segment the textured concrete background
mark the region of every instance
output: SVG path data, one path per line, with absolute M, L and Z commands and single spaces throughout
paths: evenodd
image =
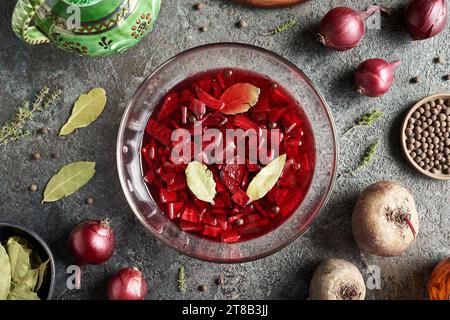
M 429 94 L 450 91 L 441 77 L 450 71 L 450 28 L 432 40 L 411 44 L 401 26 L 400 11 L 406 1 L 388 0 L 378 2 L 399 9 L 389 20 L 383 20 L 381 30 L 370 30 L 359 47 L 345 53 L 335 53 L 322 48 L 314 42 L 317 25 L 324 14 L 331 8 L 342 4 L 362 9 L 374 2 L 366 0 L 341 1 L 315 0 L 294 8 L 271 10 L 258 10 L 241 7 L 225 0 L 205 1 L 207 7 L 201 12 L 192 10 L 193 0 L 165 0 L 155 29 L 141 44 L 122 55 L 99 59 L 73 56 L 50 46 L 30 47 L 15 39 L 10 29 L 10 17 L 15 1 L 6 0 L 0 6 L 0 123 L 9 119 L 23 99 L 31 98 L 33 93 L 45 85 L 64 90 L 64 100 L 56 107 L 38 116 L 30 127 L 33 131 L 44 125 L 50 128 L 50 134 L 44 136 L 36 135 L 0 149 L 0 221 L 27 226 L 41 235 L 53 249 L 57 262 L 57 280 L 56 297 L 60 299 L 105 299 L 106 279 L 121 267 L 132 265 L 143 270 L 149 281 L 149 299 L 288 299 L 305 299 L 313 270 L 322 259 L 332 257 L 348 259 L 363 268 L 351 231 L 350 221 L 352 209 L 359 192 L 371 183 L 384 179 L 397 181 L 409 188 L 416 198 L 421 218 L 421 230 L 417 243 L 399 258 L 368 257 L 369 261 L 380 266 L 382 274 L 382 289 L 368 292 L 368 299 L 424 299 L 427 277 L 437 261 L 450 255 L 450 183 L 432 180 L 413 171 L 402 156 L 399 141 L 400 124 L 405 113 L 413 102 Z M 382 139 L 382 147 L 373 165 L 352 178 L 338 180 L 331 200 L 308 232 L 287 248 L 265 259 L 238 265 L 224 265 L 202 262 L 182 255 L 155 240 L 140 224 L 125 201 L 116 173 L 115 154 L 115 141 L 121 115 L 136 88 L 151 71 L 171 56 L 194 46 L 219 41 L 234 41 L 254 44 L 279 53 L 299 66 L 317 85 L 331 106 L 340 134 L 358 116 L 377 107 L 388 115 L 372 129 L 361 129 L 349 140 L 341 141 L 341 169 L 355 166 L 368 143 L 378 137 Z M 114 257 L 103 266 L 89 266 L 83 274 L 81 291 L 65 291 L 65 267 L 73 262 L 66 250 L 67 235 L 74 226 L 83 219 L 112 217 L 118 244 Z M 382 98 L 373 99 L 357 96 L 351 84 L 351 72 L 360 61 L 371 57 L 381 57 L 389 60 L 402 59 L 404 63 L 396 72 L 396 81 L 391 91 Z M 94 179 L 79 192 L 54 204 L 40 205 L 41 193 L 47 181 L 62 165 L 77 160 L 97 161 L 97 172 Z M 57 131 L 66 120 L 77 96 L 98 85 L 107 89 L 109 100 L 106 110 L 94 124 L 65 138 L 57 138 Z M 291 18 L 299 22 L 292 30 L 273 37 L 260 36 L 261 30 L 273 27 Z M 177 292 L 177 269 L 182 264 L 186 267 L 188 291 L 184 294 Z M 217 287 L 213 282 L 220 273 L 226 277 L 225 286 Z M 234 24 L 242 18 L 250 25 L 244 29 L 237 29 Z M 30 154 L 39 150 L 44 158 L 39 161 L 30 160 Z M 199 284 L 210 284 L 210 290 L 204 294 L 196 290 Z M 439 65 L 433 64 L 433 58 L 438 55 L 445 57 L 446 63 Z M 26 187 L 36 182 L 41 192 L 30 193 Z M 420 75 L 423 81 L 416 85 L 409 84 L 409 78 Z M 87 206 L 84 201 L 89 195 L 95 198 L 94 206 Z M 50 158 L 52 151 L 62 155 L 57 161 Z M 200 33 L 199 26 L 208 26 L 208 32 Z

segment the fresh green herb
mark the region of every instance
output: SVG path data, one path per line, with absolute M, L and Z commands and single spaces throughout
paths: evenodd
M 48 87 L 44 87 L 36 96 L 32 104 L 26 100 L 18 110 L 14 119 L 8 122 L 6 122 L 0 130 L 0 144 L 5 145 L 22 138 L 31 135 L 31 132 L 25 128 L 27 123 L 34 118 L 35 114 L 43 111 L 54 105 L 59 98 L 62 92 L 59 90 L 51 93 Z
M 344 173 L 340 175 L 341 177 L 345 176 L 349 176 L 353 175 L 357 172 L 365 167 L 371 163 L 376 154 L 377 153 L 380 142 L 379 140 L 378 140 L 373 143 L 370 146 L 367 150 L 359 165 L 353 170 Z
M 186 281 L 185 270 L 184 266 L 180 266 L 179 268 L 178 279 L 178 288 L 180 292 L 186 292 L 187 288 L 186 287 Z
M 378 110 L 374 110 L 366 114 L 357 121 L 355 123 L 351 128 L 344 133 L 344 136 L 348 134 L 355 129 L 362 126 L 370 126 L 372 125 L 377 121 L 384 116 L 383 112 Z
M 271 36 L 276 35 L 290 29 L 296 25 L 297 24 L 296 21 L 291 19 L 292 20 L 290 20 L 286 22 L 267 32 L 262 32 L 261 35 L 267 36 Z

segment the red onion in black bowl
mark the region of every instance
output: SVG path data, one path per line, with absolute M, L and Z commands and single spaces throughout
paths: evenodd
M 373 59 L 369 59 L 363 62 L 359 65 L 355 74 L 355 83 L 357 87 L 357 91 L 361 94 L 371 97 L 379 97 L 386 93 L 390 88 L 394 79 L 394 68 L 400 65 L 402 61 L 396 61 L 391 63 L 382 59 L 375 58 Z
M 433 37 L 442 31 L 446 26 L 448 18 L 448 7 L 447 0 L 412 0 L 409 4 L 406 10 L 405 18 L 406 30 L 414 41 L 427 39 Z

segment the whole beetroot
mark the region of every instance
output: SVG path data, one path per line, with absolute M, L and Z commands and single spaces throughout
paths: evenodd
M 371 185 L 364 190 L 360 196 L 353 211 L 352 222 L 353 235 L 360 248 L 370 253 L 381 256 L 395 256 L 399 255 L 403 252 L 415 241 L 419 228 L 419 220 L 418 215 L 413 197 L 407 189 L 393 182 L 387 181 L 382 181 Z
M 364 300 L 366 292 L 366 288 L 364 280 L 358 268 L 353 264 L 345 260 L 339 259 L 329 259 L 322 262 L 316 269 L 310 284 L 309 293 L 309 298 L 312 300 Z

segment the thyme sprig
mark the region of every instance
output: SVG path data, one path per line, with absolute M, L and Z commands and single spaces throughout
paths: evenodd
M 185 270 L 184 266 L 180 266 L 179 268 L 178 277 L 178 281 L 177 279 L 178 284 L 178 288 L 180 292 L 186 292 L 187 288 L 186 287 L 186 279 Z
M 291 19 L 292 20 L 290 20 L 286 22 L 267 32 L 261 32 L 261 35 L 266 36 L 271 36 L 276 35 L 294 27 L 297 23 L 296 21 Z
M 357 167 L 354 169 L 341 174 L 340 177 L 346 177 L 354 175 L 357 172 L 367 166 L 370 165 L 373 160 L 373 159 L 377 153 L 380 144 L 380 140 L 376 140 L 375 142 L 371 144 L 369 148 L 367 150 L 364 156 Z
M 357 128 L 361 127 L 362 126 L 370 126 L 372 125 L 384 116 L 384 112 L 377 110 L 375 110 L 368 113 L 367 113 L 358 120 L 357 120 L 353 126 L 344 133 L 344 136 L 348 135 L 351 132 Z
M 0 130 L 0 144 L 6 145 L 14 141 L 16 141 L 24 137 L 31 135 L 31 132 L 25 128 L 27 123 L 34 118 L 35 114 L 43 111 L 54 105 L 59 98 L 62 92 L 58 90 L 52 93 L 48 87 L 43 87 L 36 96 L 32 104 L 28 101 L 24 101 L 21 107 L 19 107 L 14 118 L 3 125 Z

